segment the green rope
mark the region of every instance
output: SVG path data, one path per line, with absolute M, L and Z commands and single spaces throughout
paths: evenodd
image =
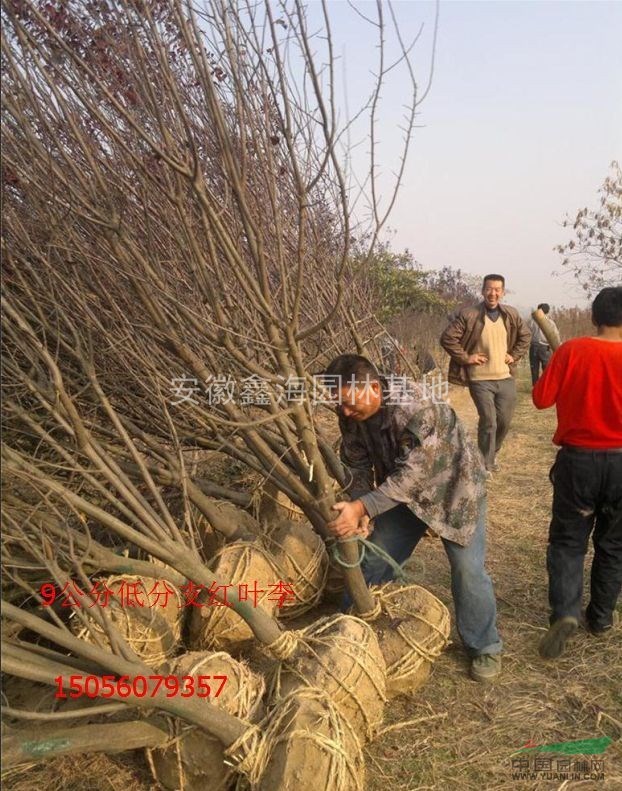
M 411 581 L 411 577 L 406 573 L 401 565 L 396 562 L 394 558 L 378 545 L 366 539 L 355 536 L 345 539 L 341 539 L 335 542 L 331 548 L 331 554 L 333 559 L 336 563 L 344 568 L 355 568 L 361 565 L 368 551 L 377 555 L 391 567 L 397 580 L 407 583 Z M 349 563 L 343 559 L 339 552 L 339 543 L 353 542 L 354 541 L 359 543 L 361 550 L 358 560 L 353 563 Z

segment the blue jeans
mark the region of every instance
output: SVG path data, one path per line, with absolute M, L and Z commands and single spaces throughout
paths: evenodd
M 476 530 L 468 545 L 463 546 L 445 539 L 441 539 L 451 567 L 451 586 L 456 614 L 457 630 L 468 653 L 472 656 L 501 653 L 502 645 L 496 626 L 496 603 L 492 582 L 484 567 L 486 527 L 486 500 L 481 507 Z M 401 565 L 407 560 L 428 528 L 406 505 L 401 504 L 375 518 L 375 526 L 370 541 L 379 546 Z M 361 566 L 364 577 L 368 585 L 382 584 L 394 579 L 394 570 L 382 558 L 368 550 Z M 349 604 L 347 599 L 344 602 L 344 609 Z

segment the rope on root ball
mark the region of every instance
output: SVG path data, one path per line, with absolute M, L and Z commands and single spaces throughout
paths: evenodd
M 299 647 L 301 632 L 297 631 L 289 630 L 283 632 L 276 640 L 269 644 L 262 646 L 262 650 L 280 661 L 285 661 L 293 656 Z
M 361 698 L 361 691 L 373 691 L 374 699 L 380 702 L 380 712 L 386 700 L 385 679 L 385 669 L 375 635 L 370 626 L 359 618 L 349 615 L 339 614 L 322 618 L 312 624 L 300 633 L 300 642 L 304 648 L 297 660 L 278 667 L 272 679 L 270 694 L 273 699 L 281 699 L 281 685 L 283 678 L 296 678 L 303 688 L 313 689 L 320 685 L 325 691 L 330 688 L 331 699 L 336 703 L 338 698 L 349 701 L 360 719 L 367 740 L 372 740 L 380 723 L 379 712 L 368 706 Z M 333 664 L 334 659 L 330 652 L 336 645 L 339 649 L 339 657 L 351 663 L 346 677 Z M 363 627 L 362 637 L 355 639 L 339 632 L 341 624 L 358 624 Z M 312 657 L 313 673 L 308 673 L 308 661 Z M 372 652 L 372 639 L 376 643 L 377 657 Z M 324 677 L 318 684 L 318 673 Z
M 363 762 L 358 739 L 351 725 L 338 711 L 328 696 L 321 690 L 313 688 L 297 689 L 282 699 L 276 707 L 259 725 L 250 727 L 240 738 L 225 750 L 227 762 L 247 777 L 251 787 L 257 787 L 266 773 L 275 750 L 285 744 L 286 751 L 292 742 L 310 741 L 330 757 L 330 771 L 331 791 L 363 791 Z M 306 701 L 317 702 L 323 709 L 322 720 L 327 726 L 329 734 L 321 733 L 318 729 L 309 727 L 288 729 L 296 715 L 297 706 Z
M 307 612 L 315 606 L 324 588 L 328 569 L 328 560 L 325 545 L 321 538 L 309 526 L 307 536 L 301 533 L 305 526 L 300 522 L 293 523 L 285 521 L 276 525 L 274 529 L 266 534 L 263 539 L 274 557 L 276 563 L 292 587 L 295 599 L 293 603 L 286 602 L 278 615 L 283 619 L 292 618 Z M 298 544 L 291 545 L 283 536 L 283 531 L 288 524 L 292 524 L 291 538 Z M 300 552 L 301 558 L 296 557 L 296 547 Z
M 387 666 L 387 677 L 394 681 L 408 677 L 417 670 L 421 659 L 432 664 L 442 652 L 447 644 L 450 627 L 450 618 L 449 613 L 445 605 L 428 591 L 417 585 L 411 585 L 391 590 L 388 585 L 376 590 L 374 594 L 384 613 L 391 618 L 402 615 L 409 620 L 415 620 L 426 625 L 430 630 L 425 644 L 414 639 L 408 632 L 408 621 L 398 624 L 395 630 L 409 648 L 399 659 Z M 395 597 L 405 597 L 411 592 L 423 593 L 434 604 L 439 614 L 439 619 L 436 623 L 425 617 L 413 607 L 406 602 L 401 605 L 396 605 L 394 601 Z
M 169 729 L 169 739 L 161 748 L 147 750 L 147 757 L 154 780 L 166 788 L 171 786 L 162 780 L 176 774 L 175 788 L 180 791 L 196 787 L 197 770 L 189 759 L 199 748 L 208 759 L 209 765 L 199 770 L 207 785 L 222 787 L 231 773 L 231 769 L 219 770 L 217 765 L 222 755 L 222 746 L 216 737 L 176 718 L 168 717 L 167 721 Z M 229 681 L 222 695 L 211 704 L 242 720 L 249 729 L 263 711 L 262 700 L 265 689 L 265 682 L 262 676 L 253 673 L 245 663 L 237 661 L 225 652 L 190 652 L 180 657 L 165 667 L 167 673 L 198 678 L 199 674 L 224 670 Z M 204 772 L 210 773 L 207 781 Z M 196 740 L 200 733 L 200 742 Z

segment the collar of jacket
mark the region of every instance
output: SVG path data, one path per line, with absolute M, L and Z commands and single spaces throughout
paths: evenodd
M 497 308 L 501 314 L 505 315 L 509 315 L 509 311 L 507 310 L 507 306 L 501 303 L 497 303 Z M 482 321 L 486 310 L 485 302 L 482 300 L 479 307 L 480 316 Z
M 507 323 L 508 319 L 512 321 L 511 315 L 507 307 L 498 302 L 497 308 L 503 320 L 504 324 L 507 328 Z M 479 308 L 479 313 L 478 320 L 482 327 L 484 326 L 484 319 L 486 311 L 485 301 L 481 301 Z

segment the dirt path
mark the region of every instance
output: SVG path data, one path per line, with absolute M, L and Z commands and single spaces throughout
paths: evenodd
M 621 632 L 599 641 L 581 630 L 566 658 L 546 665 L 537 655 L 537 643 L 547 624 L 545 555 L 551 496 L 548 472 L 556 453 L 551 441 L 555 423 L 554 411 L 538 412 L 531 404 L 530 387 L 524 376 L 519 383 L 520 394 L 512 430 L 499 457 L 501 468 L 489 484 L 488 567 L 494 581 L 498 601 L 499 625 L 505 645 L 503 675 L 497 683 L 485 687 L 468 679 L 468 663 L 457 641 L 435 665 L 432 677 L 416 701 L 396 701 L 389 708 L 387 723 L 403 718 L 437 717 L 414 727 L 388 735 L 368 748 L 368 791 L 410 791 L 428 789 L 439 791 L 492 791 L 498 789 L 622 789 L 622 743 L 612 744 L 603 756 L 566 756 L 570 766 L 561 765 L 561 771 L 592 770 L 592 761 L 602 762 L 594 768 L 605 773 L 605 781 L 564 782 L 563 778 L 547 780 L 542 773 L 532 779 L 513 778 L 513 772 L 535 770 L 533 754 L 524 770 L 512 762 L 512 755 L 530 739 L 539 745 L 608 736 L 619 740 L 622 736 L 622 639 Z M 410 566 L 417 580 L 450 606 L 449 569 L 440 541 L 430 540 L 418 548 Z M 475 428 L 477 416 L 467 391 L 457 388 L 449 395 L 453 406 L 471 430 Z M 558 755 L 539 766 L 556 773 Z M 513 756 L 515 762 L 528 756 Z

